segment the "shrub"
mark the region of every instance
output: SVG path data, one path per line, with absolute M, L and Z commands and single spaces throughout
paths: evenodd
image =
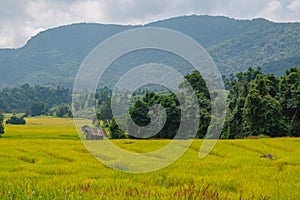
M 9 118 L 11 119 L 6 120 L 6 124 L 12 124 L 25 125 L 26 123 L 25 119 L 22 117 L 18 117 L 15 115 L 14 115 Z
M 0 138 L 2 133 L 3 135 L 4 133 L 4 128 L 3 123 L 4 117 L 4 113 L 0 108 Z

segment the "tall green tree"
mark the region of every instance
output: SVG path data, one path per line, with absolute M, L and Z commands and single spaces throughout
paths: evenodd
M 126 138 L 126 135 L 124 131 L 120 129 L 114 118 L 113 118 L 110 123 L 109 125 L 110 137 L 112 139 L 122 139 Z
M 4 128 L 3 124 L 4 118 L 4 114 L 3 110 L 0 109 L 0 135 L 3 134 L 4 134 Z
M 290 135 L 295 136 L 299 136 L 300 134 L 300 124 L 300 119 L 299 115 L 300 109 L 300 68 L 298 68 L 294 67 L 289 70 L 286 71 L 286 75 L 282 77 L 281 78 L 279 85 L 279 92 L 278 99 L 279 99 L 282 106 L 282 115 L 284 116 L 286 123 L 289 128 L 289 131 Z
M 252 135 L 256 136 L 260 134 L 267 135 L 273 137 L 278 137 L 288 135 L 288 133 L 283 120 L 282 112 L 282 108 L 280 102 L 275 98 L 277 94 L 276 93 L 278 86 L 278 81 L 273 80 L 273 77 L 259 74 L 255 79 L 251 82 L 249 92 L 247 96 L 243 110 L 244 127 L 243 131 L 246 136 Z
M 291 121 L 290 128 L 290 133 L 291 135 L 296 137 L 300 137 L 300 108 L 298 108 Z
M 196 136 L 198 138 L 202 138 L 206 135 L 211 119 L 211 113 L 210 115 L 211 108 L 210 95 L 204 79 L 200 73 L 199 71 L 195 71 L 185 76 L 185 80 L 184 82 L 180 84 L 179 88 L 185 93 L 184 89 L 185 91 L 188 87 L 187 86 L 188 83 L 191 86 L 198 100 L 199 111 L 198 115 L 199 119 L 199 124 Z M 191 116 L 190 121 L 194 120 L 195 116 Z
M 259 74 L 260 74 L 260 70 L 253 70 L 251 67 L 247 72 L 243 73 L 237 73 L 236 78 L 232 77 L 229 83 L 231 89 L 230 89 L 227 100 L 228 102 L 228 106 L 226 120 L 225 120 L 223 132 L 221 137 L 224 139 L 229 139 L 240 138 L 244 137 L 243 130 L 243 108 L 244 108 L 247 95 L 248 95 L 250 82 Z
M 245 103 L 245 97 L 239 97 L 236 99 L 237 100 L 231 103 L 235 105 L 230 105 L 232 106 L 231 110 L 228 109 L 223 131 L 222 136 L 223 139 L 230 139 L 241 138 L 244 136 L 243 133 L 243 110 Z
M 292 107 L 295 108 L 295 113 L 294 113 L 290 123 L 289 125 L 290 127 L 290 134 L 293 136 L 299 137 L 300 135 L 300 83 L 298 83 L 297 88 L 293 90 L 293 99 L 291 103 Z M 300 75 L 299 78 L 300 80 Z M 299 71 L 300 73 L 300 70 Z
M 278 97 L 280 93 L 279 84 L 280 80 L 273 75 L 264 75 L 259 67 L 258 69 L 249 68 L 249 70 L 243 73 L 238 73 L 235 78 L 231 78 L 230 85 L 230 91 L 228 97 L 228 109 L 224 128 L 222 138 L 242 138 L 246 136 L 256 136 L 260 134 L 264 134 L 272 137 L 276 137 L 288 135 L 287 126 L 284 120 L 281 102 Z
M 249 93 L 246 99 L 244 108 L 243 109 L 243 136 L 257 136 L 261 134 L 267 135 L 273 137 L 277 137 L 286 136 L 288 133 L 284 123 L 281 111 L 281 107 L 280 102 L 275 99 L 271 95 L 267 94 L 264 96 L 260 94 L 258 90 L 251 88 Z
M 206 85 L 206 83 L 199 71 L 193 71 L 192 73 L 185 76 L 185 80 L 190 84 L 193 89 L 193 91 L 197 94 L 203 94 L 206 98 L 210 99 L 210 95 L 208 89 Z M 185 87 L 186 82 L 183 82 L 180 86 L 181 88 Z
M 147 130 L 143 129 L 144 130 L 150 132 L 154 134 L 153 132 L 157 131 L 157 127 L 162 127 L 156 134 L 151 136 L 151 138 L 174 138 L 177 132 L 178 128 L 180 124 L 180 110 L 179 103 L 176 97 L 176 95 L 172 94 L 157 94 L 153 92 L 148 92 L 142 100 L 137 100 L 131 108 L 130 106 L 129 112 L 133 121 L 136 125 L 129 124 L 129 136 L 133 138 L 146 138 L 142 134 L 141 127 L 145 127 L 151 123 L 155 125 L 153 126 L 147 127 Z M 152 108 L 157 105 L 161 105 L 165 110 L 165 113 L 155 111 L 155 109 L 150 112 L 150 108 Z M 150 114 L 151 114 L 154 121 L 151 121 Z

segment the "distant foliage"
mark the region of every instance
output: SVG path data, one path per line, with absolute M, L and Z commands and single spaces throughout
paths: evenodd
M 100 114 L 97 115 L 97 118 L 100 120 L 110 120 L 114 117 L 113 116 L 111 109 L 111 100 L 112 92 L 109 88 L 105 87 L 104 88 L 98 89 L 95 96 L 96 100 L 96 107 Z
M 258 136 L 262 134 L 271 137 L 294 136 L 299 137 L 300 129 L 300 68 L 293 68 L 287 71 L 285 76 L 278 78 L 273 75 L 267 75 L 263 74 L 260 68 L 256 69 L 249 68 L 248 72 L 238 73 L 235 77 L 231 78 L 230 83 L 231 88 L 228 97 L 228 107 L 227 116 L 223 132 L 222 137 L 227 139 L 240 138 L 252 136 Z
M 57 117 L 72 117 L 72 113 L 71 106 L 66 104 L 63 104 L 55 108 L 56 112 L 55 112 Z
M 55 88 L 48 87 L 34 86 L 35 87 L 25 84 L 19 87 L 9 88 L 5 88 L 0 91 L 0 107 L 7 113 L 17 112 L 18 113 L 33 112 L 33 116 L 39 114 L 34 108 L 35 106 L 39 107 L 42 102 L 42 107 L 51 108 L 63 104 L 71 102 L 71 90 L 59 87 Z M 45 112 L 45 110 L 42 111 Z
M 21 125 L 25 125 L 26 123 L 26 122 L 23 116 L 19 117 L 17 117 L 14 113 L 13 116 L 11 116 L 7 121 L 6 119 L 6 124 L 12 124 Z
M 35 98 L 31 104 L 30 113 L 31 116 L 38 116 L 47 114 L 48 110 L 48 108 L 45 102 L 41 101 L 36 98 Z

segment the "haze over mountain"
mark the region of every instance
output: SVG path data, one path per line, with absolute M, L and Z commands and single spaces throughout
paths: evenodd
M 198 16 L 193 15 L 173 18 L 144 25 L 144 27 L 159 27 L 172 29 L 183 33 L 191 37 L 200 43 L 210 54 L 214 60 L 222 74 L 228 75 L 234 73 L 245 70 L 250 67 L 262 66 L 265 72 L 280 75 L 284 74 L 286 69 L 291 67 L 300 65 L 300 23 L 274 23 L 263 19 L 247 20 L 237 20 L 224 17 Z M 142 26 L 109 25 L 81 23 L 64 26 L 47 30 L 40 33 L 29 40 L 26 45 L 18 49 L 0 49 L 0 83 L 1 87 L 20 85 L 24 83 L 52 86 L 59 86 L 72 87 L 74 78 L 81 63 L 91 50 L 102 41 L 117 33 Z M 191 68 L 182 60 L 172 58 L 175 56 L 166 52 L 162 52 L 151 50 L 141 52 L 135 52 L 116 61 L 107 72 L 107 76 L 104 82 L 109 86 L 131 67 L 148 62 L 158 61 L 161 63 L 171 65 L 185 73 L 191 72 Z

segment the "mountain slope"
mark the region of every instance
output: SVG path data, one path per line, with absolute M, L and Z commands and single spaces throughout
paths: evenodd
M 236 20 L 224 17 L 198 16 L 191 16 L 177 17 L 148 24 L 144 27 L 157 27 L 168 28 L 179 31 L 193 38 L 206 48 L 215 61 L 218 67 L 223 74 L 228 74 L 246 70 L 249 67 L 263 66 L 264 72 L 273 73 L 279 75 L 283 74 L 288 67 L 300 65 L 300 23 L 274 23 L 263 19 L 247 20 Z M 133 26 L 111 25 L 81 23 L 64 26 L 47 30 L 31 38 L 24 47 L 17 49 L 0 49 L 0 83 L 1 87 L 25 83 L 52 86 L 61 86 L 72 87 L 73 81 L 77 71 L 82 61 L 94 47 L 107 38 L 117 33 L 134 28 L 143 26 Z M 178 65 L 174 68 L 179 68 L 188 65 L 182 61 L 171 58 L 165 58 L 170 54 L 154 51 L 145 51 L 130 55 L 118 61 L 107 74 L 106 83 L 110 86 L 121 76 L 123 72 L 136 65 L 154 61 L 159 61 L 164 64 Z M 182 72 L 185 73 L 190 72 L 190 67 Z

